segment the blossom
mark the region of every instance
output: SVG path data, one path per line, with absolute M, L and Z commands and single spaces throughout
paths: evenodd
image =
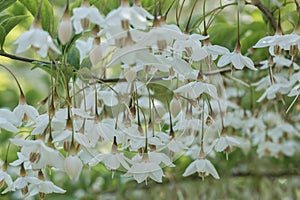
M 20 131 L 16 128 L 16 126 L 18 123 L 17 117 L 16 117 L 14 113 L 9 110 L 5 109 L 0 109 L 0 132 L 1 134 L 1 129 L 4 129 L 8 131 L 16 133 Z
M 199 61 L 203 59 L 210 54 L 201 46 L 201 44 L 200 40 L 203 40 L 207 38 L 209 36 L 204 36 L 197 34 L 191 34 L 193 35 L 188 35 L 186 39 L 184 40 L 175 40 L 173 47 L 175 51 L 179 53 L 180 56 L 184 51 L 190 56 L 191 60 L 195 61 Z
M 232 53 L 227 53 L 221 56 L 217 64 L 219 68 L 229 64 L 231 62 L 234 67 L 235 68 L 240 70 L 242 69 L 246 66 L 248 68 L 253 70 L 257 70 L 254 66 L 254 65 L 253 61 L 249 58 L 245 56 L 243 56 L 240 52 L 235 50 L 236 51 L 230 52 Z
M 13 190 L 13 181 L 11 177 L 7 172 L 6 169 L 7 171 L 7 165 L 5 162 L 2 167 L 2 169 L 0 169 L 0 189 L 4 186 L 5 182 L 7 184 L 7 188 L 1 193 L 3 194 L 9 191 Z
M 21 153 L 28 158 L 33 169 L 41 169 L 47 166 L 58 167 L 56 168 L 63 169 L 63 164 L 64 158 L 60 152 L 49 147 L 42 141 L 40 140 L 27 140 L 15 138 L 11 139 L 10 138 L 10 142 L 18 146 L 21 146 Z
M 132 165 L 131 167 L 123 177 L 128 177 L 133 176 L 134 179 L 139 183 L 146 181 L 147 184 L 147 179 L 148 177 L 152 179 L 157 182 L 162 182 L 162 177 L 164 176 L 163 171 L 160 165 L 160 163 L 164 163 L 165 165 L 170 167 L 174 167 L 169 158 L 161 153 L 153 152 L 151 152 L 147 153 L 143 153 L 142 156 L 138 155 L 132 158 Z
M 226 153 L 226 158 L 228 161 L 228 149 L 230 152 L 230 148 L 234 146 L 239 146 L 240 144 L 238 140 L 233 137 L 232 137 L 225 135 L 221 135 L 220 137 L 215 140 L 215 144 L 214 149 L 218 152 L 220 152 L 225 151 Z
M 204 178 L 204 177 L 209 175 L 210 173 L 215 179 L 219 179 L 220 178 L 217 171 L 216 170 L 212 163 L 208 160 L 204 158 L 199 158 L 191 163 L 186 169 L 183 175 L 184 176 L 188 176 L 196 172 L 198 172 L 200 177 L 201 176 L 203 180 Z
M 79 177 L 83 166 L 82 162 L 78 157 L 77 155 L 70 155 L 65 159 L 64 164 L 64 168 L 69 177 L 73 180 L 77 180 Z
M 134 179 L 139 183 L 146 181 L 147 184 L 147 179 L 148 177 L 152 179 L 157 182 L 161 183 L 162 181 L 162 177 L 164 176 L 162 168 L 161 168 L 157 162 L 150 162 L 148 158 L 146 158 L 147 156 L 147 154 L 143 154 L 143 157 L 146 157 L 140 161 L 133 162 L 131 168 L 130 167 L 126 174 L 122 175 L 124 177 L 128 177 L 133 176 Z
M 197 81 L 193 81 L 180 87 L 173 91 L 176 93 L 182 94 L 186 97 L 188 98 L 195 99 L 199 97 L 202 93 L 205 93 L 209 95 L 213 98 L 218 98 L 217 90 L 215 86 L 211 84 Z
M 26 102 L 24 103 L 20 102 L 18 106 L 13 110 L 13 112 L 17 118 L 19 123 L 21 123 L 29 118 L 29 119 L 35 121 L 39 114 L 36 108 L 32 106 L 27 104 Z
M 110 27 L 115 26 L 120 26 L 121 28 L 122 21 L 127 20 L 134 28 L 139 29 L 143 29 L 152 24 L 146 18 L 153 19 L 153 16 L 149 13 L 143 8 L 139 6 L 135 5 L 131 7 L 130 7 L 126 5 L 122 5 L 117 8 L 118 9 L 113 10 L 107 14 L 107 16 L 105 20 L 106 24 Z
M 64 193 L 67 191 L 57 186 L 52 182 L 47 180 L 40 180 L 36 178 L 33 180 L 31 180 L 31 184 L 29 186 L 29 193 L 26 197 L 28 198 L 36 195 L 40 193 L 41 194 L 59 193 Z
M 96 24 L 100 26 L 103 26 L 104 24 L 104 17 L 100 14 L 98 9 L 96 7 L 83 4 L 81 7 L 73 9 L 73 15 L 71 18 L 72 22 L 73 20 L 73 24 L 75 31 L 75 33 L 78 34 L 80 33 L 86 28 L 84 23 L 81 22 L 84 20 L 88 20 L 87 22 L 91 21 L 91 22 Z
M 260 48 L 269 47 L 269 53 L 273 56 L 275 56 L 276 52 L 274 52 L 275 45 L 276 46 L 281 46 L 281 44 L 285 42 L 285 38 L 280 34 L 276 33 L 278 34 L 276 34 L 272 36 L 267 36 L 260 39 L 253 47 L 254 48 Z
M 80 64 L 83 60 L 83 59 L 87 57 L 91 51 L 93 47 L 93 44 L 94 38 L 90 37 L 85 41 L 83 40 L 76 40 L 76 47 L 79 51 L 80 55 Z
M 60 54 L 60 53 L 59 49 L 55 46 L 52 39 L 50 35 L 47 31 L 42 30 L 40 27 L 33 24 L 30 29 L 29 31 L 26 31 L 13 43 L 18 45 L 16 52 L 16 53 L 20 53 L 25 51 L 31 47 L 35 49 L 37 49 L 37 53 L 43 57 L 47 57 L 48 50 L 49 48 L 58 54 Z
M 123 153 L 122 153 L 116 152 L 118 153 L 114 153 L 100 154 L 96 155 L 89 163 L 90 166 L 94 166 L 98 164 L 99 162 L 103 162 L 106 168 L 110 170 L 117 170 L 121 165 L 127 170 L 130 168 L 128 164 L 129 160 L 127 157 L 125 157 Z
M 71 23 L 69 14 L 68 7 L 67 7 L 64 13 L 61 21 L 58 26 L 58 37 L 61 42 L 63 45 L 65 44 L 71 39 L 73 31 L 72 23 Z

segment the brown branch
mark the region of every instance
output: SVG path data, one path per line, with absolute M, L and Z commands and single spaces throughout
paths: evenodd
M 20 61 L 25 62 L 31 63 L 38 62 L 46 64 L 51 64 L 51 62 L 39 60 L 33 59 L 28 58 L 14 55 L 1 51 L 0 52 L 0 56 L 6 57 L 11 59 Z
M 274 30 L 275 32 L 277 28 L 277 25 L 275 21 L 274 17 L 270 11 L 262 4 L 260 0 L 251 0 L 251 3 L 255 6 L 266 16 L 269 21 L 271 25 Z

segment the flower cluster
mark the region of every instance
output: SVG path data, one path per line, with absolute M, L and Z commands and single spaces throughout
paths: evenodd
M 21 35 L 15 42 L 18 54 L 32 47 L 42 57 L 49 56 L 56 59 L 49 66 L 52 84 L 48 96 L 40 105 L 47 111 L 43 113 L 36 108 L 27 104 L 22 92 L 19 105 L 12 111 L 0 108 L 0 130 L 15 133 L 15 137 L 10 139 L 10 144 L 19 147 L 17 159 L 11 162 L 5 161 L 0 172 L 0 188 L 5 182 L 7 186 L 3 193 L 19 190 L 25 198 L 39 194 L 41 198 L 50 193 L 62 193 L 66 191 L 55 185 L 47 175 L 47 170 L 64 171 L 70 179 L 77 180 L 85 166 L 93 167 L 102 164 L 114 174 L 117 170 L 123 173 L 122 177 L 133 179 L 140 183 L 151 179 L 157 182 L 163 181 L 165 167 L 175 167 L 173 161 L 182 155 L 189 156 L 194 160 L 186 169 L 182 176 L 188 176 L 197 172 L 202 179 L 210 175 L 219 180 L 219 174 L 210 160 L 217 152 L 226 153 L 226 159 L 235 148 L 241 148 L 246 154 L 252 146 L 256 146 L 258 156 L 292 156 L 296 151 L 297 143 L 292 139 L 299 136 L 299 123 L 294 126 L 282 117 L 281 113 L 268 111 L 259 113 L 244 108 L 236 100 L 245 95 L 235 88 L 225 87 L 218 67 L 232 66 L 223 70 L 255 73 L 258 69 L 252 60 L 240 52 L 240 41 L 233 52 L 224 47 L 211 44 L 209 35 L 189 32 L 188 27 L 183 31 L 181 26 L 166 23 L 167 14 L 151 14 L 136 1 L 131 6 L 128 0 L 122 0 L 121 5 L 104 16 L 95 6 L 84 0 L 81 6 L 73 9 L 71 17 L 68 4 L 58 28 L 58 43 L 49 34 L 42 30 L 38 14 L 30 29 Z M 281 69 L 275 74 L 275 69 L 284 66 L 298 70 L 299 66 L 294 61 L 298 51 L 299 35 L 295 33 L 284 35 L 278 33 L 274 36 L 268 36 L 258 41 L 254 48 L 269 47 L 270 60 L 261 62 L 261 70 L 268 68 L 270 73 L 248 87 L 256 87 L 256 91 L 265 90 L 257 102 L 277 100 L 284 101 L 281 95 L 299 96 L 299 72 L 291 74 Z M 67 62 L 68 51 L 72 48 L 79 53 L 80 68 L 76 69 Z M 15 181 L 8 172 L 9 168 L 20 169 Z M 238 77 L 228 76 L 223 80 L 228 85 L 232 80 L 242 82 Z M 285 50 L 289 53 L 291 59 L 284 54 Z M 71 77 L 69 71 L 76 71 Z M 294 116 L 293 121 L 299 120 Z

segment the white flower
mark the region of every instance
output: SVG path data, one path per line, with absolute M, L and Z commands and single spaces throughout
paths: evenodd
M 257 152 L 259 157 L 261 157 L 265 155 L 270 156 L 278 157 L 278 153 L 280 152 L 280 147 L 278 143 L 276 143 L 269 141 L 263 141 L 258 145 Z
M 78 157 L 77 155 L 70 155 L 65 159 L 64 164 L 64 169 L 65 171 L 72 180 L 77 180 L 79 177 L 83 166 L 82 162 Z
M 220 178 L 217 171 L 216 170 L 212 163 L 208 160 L 204 158 L 199 158 L 191 163 L 186 169 L 183 175 L 184 176 L 188 176 L 196 172 L 198 172 L 200 177 L 201 176 L 203 180 L 204 178 L 204 177 L 209 175 L 210 173 L 215 179 L 219 179 Z
M 220 137 L 215 140 L 216 143 L 214 147 L 217 152 L 220 152 L 225 150 L 226 148 L 234 146 L 239 146 L 239 144 L 238 140 L 237 140 L 233 137 L 232 137 L 225 135 Z
M 188 35 L 186 39 L 184 40 L 175 40 L 173 47 L 175 51 L 179 53 L 179 55 L 182 55 L 182 52 L 187 52 L 188 56 L 190 56 L 192 61 L 199 61 L 203 59 L 207 56 L 209 55 L 207 51 L 202 47 L 201 48 L 201 44 L 200 40 L 204 40 L 204 39 L 208 38 L 208 36 L 204 36 L 197 34 L 191 34 L 193 35 Z
M 225 151 L 226 155 L 226 159 L 228 160 L 228 152 L 229 154 L 228 149 L 230 152 L 230 148 L 235 146 L 239 146 L 240 144 L 238 140 L 233 137 L 227 136 L 228 135 L 222 136 L 221 134 L 221 137 L 220 137 L 215 140 L 215 144 L 214 149 L 218 152 L 220 152 Z
M 13 181 L 10 175 L 7 173 L 6 168 L 7 167 L 5 163 L 4 165 L 6 166 L 2 166 L 2 169 L 0 169 L 0 190 L 4 185 L 6 182 L 7 188 L 1 193 L 3 194 L 9 191 L 14 190 L 13 183 Z
M 28 120 L 28 117 L 31 120 L 35 121 L 39 114 L 36 108 L 27 104 L 28 103 L 22 103 L 20 102 L 18 106 L 13 110 L 13 112 L 16 116 L 18 120 L 19 123 L 23 123 L 21 122 Z
M 227 65 L 231 62 L 234 67 L 235 68 L 240 70 L 242 69 L 246 66 L 248 68 L 253 70 L 257 70 L 254 66 L 254 65 L 253 61 L 249 58 L 245 56 L 243 56 L 240 52 L 235 50 L 236 51 L 230 52 L 232 53 L 227 53 L 221 56 L 217 64 L 219 68 Z
M 184 94 L 183 95 L 188 98 L 195 99 L 199 97 L 202 93 L 205 93 L 209 95 L 213 98 L 218 98 L 217 90 L 215 86 L 211 84 L 201 82 L 197 81 L 193 81 L 180 87 L 175 90 L 174 89 L 174 93 Z
M 64 158 L 60 152 L 49 147 L 42 141 L 40 140 L 28 140 L 13 138 L 15 139 L 10 139 L 10 142 L 18 146 L 22 147 L 21 149 L 21 153 L 25 156 L 27 157 L 30 162 L 33 169 L 41 169 L 48 166 L 56 167 L 63 170 L 63 166 Z
M 1 134 L 1 129 L 4 129 L 11 132 L 16 133 L 20 131 L 16 128 L 16 125 L 18 125 L 18 120 L 14 113 L 13 114 L 10 110 L 4 109 L 0 109 L 0 132 Z
M 274 48 L 276 45 L 281 46 L 281 44 L 285 42 L 285 38 L 280 34 L 276 34 L 272 36 L 267 36 L 260 39 L 253 47 L 254 48 L 260 48 L 269 47 L 269 53 L 273 56 L 275 56 Z
M 47 180 L 40 180 L 36 178 L 34 181 L 33 180 L 29 186 L 29 194 L 25 197 L 28 198 L 34 196 L 40 193 L 48 194 L 53 193 L 64 193 L 67 191 L 57 186 L 52 182 Z
M 109 26 L 108 28 L 113 26 L 117 26 L 122 27 L 121 22 L 125 20 L 129 22 L 134 28 L 139 29 L 143 29 L 152 24 L 146 18 L 153 19 L 153 16 L 149 13 L 143 8 L 139 6 L 133 5 L 135 6 L 130 7 L 126 5 L 122 5 L 117 8 L 118 9 L 113 10 L 107 14 L 105 21 L 108 25 Z
M 90 37 L 85 41 L 83 40 L 76 40 L 76 47 L 79 51 L 80 55 L 80 64 L 83 60 L 83 59 L 87 57 L 91 51 L 93 47 L 93 44 L 94 38 Z
M 146 181 L 146 185 L 147 183 L 147 179 L 148 177 L 152 179 L 157 182 L 161 183 L 162 182 L 162 178 L 164 175 L 161 167 L 159 164 L 162 162 L 166 165 L 171 167 L 174 166 L 167 157 L 160 155 L 162 154 L 150 153 L 143 153 L 142 156 L 137 155 L 137 156 L 133 158 L 132 164 L 131 168 L 127 171 L 128 172 L 122 176 L 127 177 L 133 176 L 134 179 L 139 183 Z
M 72 24 L 70 20 L 69 12 L 67 9 L 64 13 L 64 14 L 61 21 L 58 26 L 58 37 L 60 41 L 63 45 L 67 43 L 71 38 L 72 37 L 73 29 Z
M 300 94 L 300 85 L 299 84 L 297 85 L 289 92 L 288 96 L 291 97 L 296 96 Z
M 130 168 L 128 164 L 129 160 L 127 157 L 125 157 L 123 153 L 120 153 L 116 152 L 118 153 L 100 154 L 96 155 L 89 163 L 90 166 L 94 166 L 98 164 L 99 162 L 103 162 L 106 168 L 110 170 L 117 170 L 121 165 L 127 170 Z
M 45 31 L 40 28 L 33 25 L 32 25 L 29 31 L 26 31 L 13 43 L 18 45 L 16 52 L 16 53 L 20 53 L 25 51 L 31 47 L 35 49 L 37 49 L 37 53 L 43 57 L 47 57 L 48 50 L 49 48 L 58 54 L 60 54 L 60 52 L 56 46 L 55 46 L 51 37 L 48 32 Z
M 85 27 L 82 26 L 82 20 L 87 20 L 91 22 L 100 26 L 103 26 L 104 24 L 104 18 L 99 12 L 97 8 L 93 6 L 90 7 L 85 5 L 82 5 L 81 7 L 73 9 L 73 15 L 71 18 L 72 22 L 73 20 L 73 24 L 75 31 L 76 35 L 77 34 L 81 33 L 84 29 Z
M 230 53 L 228 49 L 224 47 L 217 45 L 213 45 L 209 42 L 210 43 L 206 43 L 204 40 L 204 44 L 203 48 L 212 56 L 212 60 L 216 60 L 219 55 L 223 55 L 229 53 Z

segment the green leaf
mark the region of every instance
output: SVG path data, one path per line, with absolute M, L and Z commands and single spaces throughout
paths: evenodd
M 9 18 L 10 16 L 11 18 L 11 15 L 7 13 L 0 13 L 0 23 L 3 23 L 1 22 Z
M 1 12 L 7 8 L 12 5 L 17 1 L 15 0 L 0 0 L 0 12 Z
M 1 21 L 0 27 L 1 25 L 0 32 L 1 37 L 0 40 L 0 44 L 1 50 L 3 50 L 3 46 L 5 41 L 5 39 L 9 32 L 17 25 L 25 19 L 26 19 L 27 16 L 22 15 L 18 16 L 13 16 L 7 17 L 10 15 L 6 15 L 2 16 L 4 17 L 0 16 L 0 23 Z M 4 19 L 6 20 L 3 20 Z
M 5 29 L 1 24 L 0 26 L 0 35 L 1 35 L 0 39 L 0 43 L 1 51 L 3 50 L 4 40 L 5 42 L 6 33 Z
M 79 69 L 80 65 L 80 59 L 79 59 L 80 57 L 78 49 L 74 46 L 72 46 L 69 50 L 68 52 L 67 63 L 71 65 L 72 66 L 73 66 L 77 69 Z
M 8 18 L 1 23 L 1 24 L 5 29 L 7 35 L 14 27 L 20 23 L 25 19 L 28 17 L 24 15 L 19 15 L 21 16 L 13 16 Z
M 41 11 L 41 20 L 42 28 L 47 31 L 53 36 L 54 32 L 54 17 L 52 5 L 50 4 L 48 0 L 41 0 L 43 1 Z M 40 0 L 19 0 L 29 11 L 34 17 L 37 13 L 39 5 Z

